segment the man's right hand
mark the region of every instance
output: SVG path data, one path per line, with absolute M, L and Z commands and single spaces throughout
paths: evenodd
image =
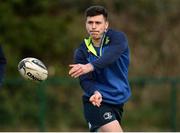
M 76 78 L 82 75 L 90 72 L 93 71 L 94 68 L 93 68 L 92 64 L 88 63 L 89 64 L 71 64 L 68 66 L 72 69 L 69 70 L 69 75 L 74 78 Z

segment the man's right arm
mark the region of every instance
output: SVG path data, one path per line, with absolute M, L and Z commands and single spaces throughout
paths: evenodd
M 86 73 L 79 76 L 78 76 L 80 80 L 80 84 L 85 93 L 86 93 L 90 96 L 89 100 L 94 106 L 98 106 L 98 108 L 101 104 L 102 100 L 102 96 L 100 92 L 98 90 L 97 82 L 93 80 L 91 71 L 93 70 L 92 65 L 87 61 L 85 56 L 81 50 L 77 49 L 75 52 L 74 58 L 75 64 L 68 65 L 71 67 L 71 68 L 69 72 L 70 76 L 76 78 L 76 74 L 80 73 L 83 70 L 83 72 L 85 72 Z M 76 73 L 74 76 L 74 72 Z M 88 72 L 85 71 L 90 71 Z M 88 66 L 89 65 L 91 66 Z M 83 69 L 84 68 L 84 70 Z
M 115 35 L 110 39 L 112 40 L 111 44 L 101 57 L 94 61 L 90 63 L 89 62 L 76 64 L 71 65 L 71 66 L 69 67 L 74 66 L 71 70 L 69 74 L 73 77 L 76 78 L 80 76 L 90 72 L 96 70 L 104 68 L 109 65 L 116 61 L 127 48 L 128 50 L 128 42 L 126 37 L 125 34 L 121 33 L 119 33 Z
M 79 77 L 80 83 L 80 84 L 82 88 L 87 94 L 91 95 L 96 91 L 98 90 L 96 86 L 96 84 L 92 77 L 92 73 L 91 72 L 87 72 L 89 73 L 84 74 Z M 75 64 L 80 64 L 84 65 L 88 64 L 88 62 L 85 56 L 85 52 L 84 54 L 83 51 L 79 49 L 78 48 L 75 52 L 74 57 Z

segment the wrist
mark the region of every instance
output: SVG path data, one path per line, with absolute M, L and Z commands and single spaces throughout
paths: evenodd
M 88 68 L 89 72 L 93 71 L 94 69 L 93 65 L 91 63 L 87 63 L 89 64 L 86 64 Z
M 100 96 L 101 97 L 102 97 L 101 93 L 98 91 L 94 91 L 94 94 L 96 94 Z

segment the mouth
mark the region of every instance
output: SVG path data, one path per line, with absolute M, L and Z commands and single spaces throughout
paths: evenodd
M 100 32 L 98 31 L 90 31 L 91 34 L 94 33 L 96 34 Z
M 100 33 L 97 31 L 90 31 L 90 35 L 95 36 L 96 36 Z

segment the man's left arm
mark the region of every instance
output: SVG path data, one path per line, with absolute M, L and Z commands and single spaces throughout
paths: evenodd
M 122 32 L 118 32 L 117 34 L 111 37 L 111 43 L 109 47 L 105 50 L 103 55 L 98 59 L 93 62 L 90 63 L 93 65 L 94 69 L 100 69 L 104 68 L 109 65 L 116 61 L 128 47 L 128 42 L 126 36 Z

